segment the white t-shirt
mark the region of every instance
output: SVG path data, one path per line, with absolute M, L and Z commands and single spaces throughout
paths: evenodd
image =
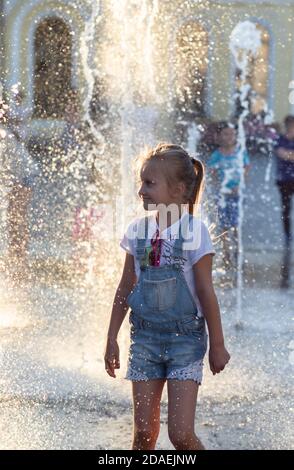
M 199 261 L 205 255 L 210 254 L 214 255 L 215 253 L 207 226 L 200 220 L 193 216 L 188 227 L 189 231 L 187 236 L 184 236 L 183 251 L 183 257 L 180 261 L 185 279 L 198 308 L 199 315 L 202 315 L 200 302 L 197 296 L 196 291 L 193 269 L 193 265 Z M 179 220 L 160 233 L 160 238 L 163 239 L 161 251 L 160 266 L 170 264 L 172 260 L 170 255 L 173 253 L 173 247 L 179 231 Z M 128 227 L 126 232 L 121 240 L 120 245 L 125 251 L 134 256 L 135 268 L 136 275 L 138 281 L 140 274 L 140 266 L 139 262 L 136 258 L 137 239 L 138 225 L 141 219 L 135 219 Z M 158 227 L 155 214 L 149 217 L 148 232 L 148 236 L 145 247 L 147 248 L 151 246 L 151 241 L 155 234 Z M 185 211 L 181 218 L 181 224 L 189 215 Z
M 4 184 L 9 184 L 11 178 L 15 181 L 30 186 L 33 184 L 34 178 L 41 174 L 41 169 L 39 164 L 32 158 L 24 144 L 18 140 L 14 134 L 10 130 L 0 126 L 0 177 Z

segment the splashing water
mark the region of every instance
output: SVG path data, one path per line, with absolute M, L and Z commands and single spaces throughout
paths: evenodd
M 188 152 L 191 156 L 194 156 L 197 148 L 198 143 L 201 137 L 201 133 L 195 122 L 191 122 L 188 128 L 187 134 L 188 134 L 187 144 L 187 148 Z
M 242 310 L 243 266 L 244 257 L 243 254 L 242 229 L 244 216 L 243 207 L 245 185 L 244 170 L 244 163 L 243 156 L 246 149 L 246 138 L 244 125 L 244 121 L 249 112 L 249 96 L 250 86 L 247 80 L 249 69 L 249 62 L 250 56 L 256 56 L 258 50 L 261 44 L 261 34 L 253 23 L 249 21 L 245 21 L 239 23 L 234 29 L 231 34 L 230 41 L 230 49 L 233 55 L 237 67 L 241 70 L 240 101 L 243 110 L 238 119 L 238 135 L 237 140 L 239 148 L 238 153 L 239 170 L 240 176 L 238 210 L 239 214 L 238 225 L 238 251 L 237 274 L 237 315 L 236 320 L 239 325 L 241 324 Z
M 90 61 L 93 54 L 93 49 L 95 42 L 95 36 L 97 28 L 101 19 L 99 15 L 100 3 L 96 0 L 92 0 L 91 7 L 91 16 L 88 21 L 80 40 L 80 48 L 84 75 L 88 86 L 86 95 L 83 103 L 84 113 L 83 120 L 89 123 L 91 131 L 96 140 L 99 153 L 102 155 L 105 150 L 105 140 L 102 134 L 97 128 L 90 115 L 90 105 L 93 94 L 95 82 L 95 78 L 97 73 L 93 65 L 91 67 Z
M 111 57 L 106 58 L 112 70 L 112 79 L 117 88 L 113 91 L 118 95 L 120 105 L 118 111 L 120 116 L 121 134 L 121 155 L 122 199 L 129 202 L 124 210 L 128 211 L 125 215 L 127 222 L 133 217 L 136 204 L 136 188 L 132 172 L 133 168 L 130 161 L 144 145 L 153 146 L 156 140 L 155 133 L 158 116 L 157 106 L 161 101 L 156 89 L 154 64 L 153 60 L 154 56 L 153 31 L 154 21 L 158 12 L 158 2 L 155 0 L 151 2 L 146 0 L 142 2 L 122 0 L 121 2 L 110 1 L 110 9 L 112 17 L 112 29 L 113 33 L 112 40 L 118 49 L 114 51 L 115 56 L 119 58 L 118 64 L 111 64 Z
M 155 66 L 158 60 L 156 48 L 156 31 L 161 1 L 133 0 L 102 2 L 110 17 L 108 24 L 100 16 L 100 1 L 87 1 L 88 17 L 81 39 L 82 70 L 87 82 L 83 97 L 83 121 L 95 143 L 89 146 L 83 142 L 79 148 L 82 158 L 76 158 L 59 177 L 48 164 L 48 176 L 42 175 L 36 186 L 36 196 L 33 202 L 32 221 L 36 247 L 40 241 L 42 258 L 34 260 L 35 278 L 25 287 L 2 289 L 0 307 L 1 418 L 3 423 L 1 442 L 2 448 L 129 448 L 132 424 L 129 384 L 123 380 L 129 342 L 127 321 L 122 327 L 119 338 L 122 368 L 115 382 L 105 375 L 103 360 L 104 340 L 115 288 L 121 272 L 122 258 L 118 242 L 110 233 L 111 220 L 98 218 L 99 213 L 91 210 L 113 200 L 117 193 L 122 196 L 116 214 L 123 230 L 136 211 L 136 190 L 131 170 L 131 158 L 143 144 L 153 145 L 161 133 L 157 128 L 162 117 L 168 122 L 170 109 L 163 111 L 165 100 L 158 86 Z M 241 297 L 241 288 L 246 294 L 246 307 L 238 299 L 240 321 L 243 308 L 245 329 L 236 334 L 229 293 L 220 293 L 225 329 L 228 333 L 228 347 L 232 355 L 231 366 L 221 375 L 217 387 L 206 363 L 206 378 L 200 398 L 199 427 L 205 442 L 210 448 L 285 448 L 291 439 L 291 422 L 280 402 L 290 404 L 290 380 L 293 363 L 293 346 L 288 325 L 288 317 L 291 312 L 291 297 L 285 299 L 274 291 L 243 288 L 242 279 L 238 283 L 238 292 Z M 80 242 L 87 260 L 86 279 L 78 276 L 79 266 L 69 264 L 73 242 L 71 233 L 73 215 L 82 197 L 85 198 L 78 216 L 84 213 L 90 224 L 97 219 L 94 229 L 97 236 Z M 101 98 L 112 102 L 103 115 L 104 103 L 99 108 L 99 118 L 91 113 L 97 82 L 105 85 Z M 245 33 L 241 43 L 247 44 L 246 51 L 256 50 L 256 35 L 251 27 L 238 26 L 238 35 Z M 188 122 L 188 149 L 193 155 L 199 138 L 199 125 Z M 96 32 L 101 28 L 107 44 L 95 62 Z M 163 425 L 158 448 L 172 448 Z M 98 177 L 95 183 L 82 176 L 93 163 Z M 54 264 L 64 245 L 64 237 L 67 243 L 64 250 L 69 256 Z M 166 396 L 162 408 L 162 421 L 165 426 L 167 419 Z M 5 211 L 4 202 L 6 189 L 1 187 L 1 212 Z M 185 17 L 187 5 L 206 2 L 183 2 L 181 14 Z M 233 40 L 235 52 L 241 48 L 235 35 Z M 246 108 L 246 87 L 244 83 L 243 107 Z M 260 421 L 269 424 L 261 433 Z M 161 26 L 170 20 L 160 17 Z M 244 134 L 240 131 L 240 141 L 244 142 Z M 85 184 L 85 196 L 79 188 Z M 1 278 L 1 285 L 6 286 L 6 279 Z M 242 274 L 241 262 L 237 273 Z M 83 256 L 78 250 L 78 261 Z M 6 241 L 2 234 L 1 243 Z

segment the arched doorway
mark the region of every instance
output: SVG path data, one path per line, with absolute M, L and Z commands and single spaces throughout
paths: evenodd
M 177 34 L 176 41 L 175 74 L 175 90 L 177 106 L 184 113 L 192 113 L 194 116 L 205 117 L 207 108 L 206 104 L 208 57 L 208 52 L 209 44 L 207 31 L 198 22 L 190 22 L 181 27 Z
M 65 22 L 61 19 L 54 17 L 44 19 L 38 26 L 35 35 L 34 48 L 35 52 L 34 75 L 34 117 L 41 118 L 63 118 L 71 89 L 72 77 L 72 44 L 71 33 Z

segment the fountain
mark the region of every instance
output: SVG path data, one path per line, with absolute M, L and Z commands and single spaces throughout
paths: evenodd
M 134 216 L 143 214 L 136 195 L 137 188 L 132 173 L 132 158 L 143 145 L 152 145 L 167 135 L 173 139 L 173 122 L 169 121 L 172 109 L 164 105 L 172 90 L 163 95 L 156 79 L 157 63 L 155 47 L 162 30 L 161 22 L 170 29 L 170 16 L 161 19 L 163 2 L 155 0 L 112 0 L 103 3 L 103 11 L 98 0 L 86 1 L 90 12 L 81 38 L 82 68 L 87 84 L 83 97 L 83 128 L 87 137 L 81 143 L 81 157 L 75 158 L 66 169 L 58 174 L 53 164 L 44 165 L 43 172 L 36 183 L 30 218 L 32 230 L 31 254 L 33 275 L 26 285 L 11 288 L 1 270 L 0 334 L 1 394 L 0 415 L 3 423 L 1 447 L 7 449 L 53 449 L 128 449 L 131 441 L 132 426 L 130 385 L 123 380 L 127 356 L 129 328 L 127 318 L 119 335 L 122 369 L 114 381 L 104 372 L 103 353 L 106 331 L 115 289 L 121 274 L 123 255 L 119 247 L 119 240 L 128 223 Z M 238 266 L 238 325 L 243 318 L 246 328 L 236 336 L 234 327 L 237 319 L 231 311 L 226 292 L 220 292 L 224 326 L 232 359 L 230 366 L 218 379 L 217 386 L 206 365 L 205 380 L 201 390 L 197 420 L 201 436 L 209 448 L 285 448 L 290 442 L 292 429 L 285 404 L 290 402 L 290 376 L 293 358 L 287 315 L 291 310 L 291 297 L 280 298 L 273 290 L 256 295 L 256 289 L 246 289 L 246 306 L 242 305 L 242 248 Z M 241 69 L 244 74 L 244 109 L 246 109 L 246 63 L 244 58 L 249 50 L 254 53 L 257 41 L 253 27 L 241 23 L 231 38 L 236 61 L 242 60 Z M 85 277 L 81 276 L 71 258 L 75 245 L 72 235 L 74 222 L 78 224 L 77 231 L 82 230 L 80 218 L 88 221 L 93 235 L 81 243 L 87 261 Z M 196 153 L 201 129 L 192 121 L 188 126 L 187 147 L 192 154 Z M 158 449 L 171 449 L 166 428 L 167 403 L 165 395 L 162 406 L 162 426 Z M 204 8 L 206 3 L 188 1 L 179 6 L 182 17 L 197 3 Z M 245 114 L 239 120 L 239 144 L 244 146 L 243 121 Z M 244 184 L 242 180 L 240 199 L 241 229 L 243 220 L 242 203 Z M 98 48 L 97 29 L 102 37 L 99 58 L 94 58 Z M 76 220 L 74 215 L 82 198 L 84 202 Z M 101 93 L 97 105 L 94 98 L 97 87 Z M 96 181 L 87 179 L 94 169 Z M 1 199 L 1 212 L 5 212 L 5 205 Z M 261 421 L 268 425 L 261 432 Z M 7 194 L 0 184 L 1 196 Z M 242 44 L 238 41 L 239 33 L 243 37 Z M 6 227 L 1 217 L 1 228 Z M 2 229 L 1 242 L 5 243 Z M 161 74 L 168 74 L 160 67 Z
M 231 34 L 230 43 L 230 49 L 233 55 L 236 65 L 241 72 L 240 97 L 240 102 L 243 110 L 238 119 L 238 135 L 237 140 L 239 148 L 238 157 L 240 177 L 239 198 L 238 241 L 237 283 L 237 309 L 236 327 L 242 327 L 241 319 L 242 315 L 243 261 L 244 261 L 242 237 L 243 215 L 243 205 L 245 185 L 243 155 L 246 148 L 246 138 L 244 126 L 244 121 L 249 112 L 249 100 L 250 84 L 248 83 L 249 65 L 250 56 L 256 56 L 261 44 L 261 36 L 255 24 L 249 21 L 245 21 L 237 24 Z

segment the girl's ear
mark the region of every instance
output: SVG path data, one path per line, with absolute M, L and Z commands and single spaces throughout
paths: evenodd
M 175 188 L 175 192 L 180 195 L 183 195 L 186 189 L 186 187 L 184 183 L 185 182 L 181 182 L 177 183 L 177 184 Z
M 178 182 L 173 188 L 171 192 L 170 190 L 170 193 L 172 197 L 176 197 L 179 201 L 179 199 L 183 199 L 183 197 L 186 191 L 186 187 L 184 183 L 182 182 Z

